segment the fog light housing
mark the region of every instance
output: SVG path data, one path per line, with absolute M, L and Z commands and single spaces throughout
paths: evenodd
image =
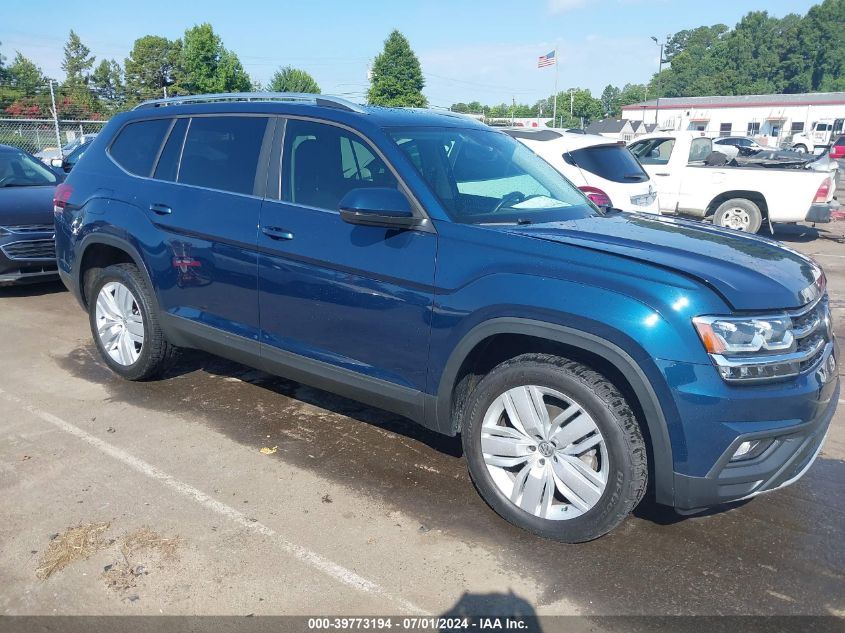
M 758 457 L 770 447 L 774 441 L 774 438 L 765 438 L 761 439 L 743 441 L 736 449 L 730 461 L 733 462 L 750 460 Z

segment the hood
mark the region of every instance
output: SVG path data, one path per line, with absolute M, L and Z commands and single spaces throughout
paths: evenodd
M 17 187 L 0 187 L 0 226 L 34 224 L 53 224 L 53 207 L 52 202 L 56 184 L 47 186 Z
M 822 275 L 820 268 L 806 257 L 771 240 L 708 226 L 694 222 L 633 214 L 611 213 L 605 216 L 594 216 L 563 222 L 522 226 L 502 226 L 506 230 L 533 238 L 591 249 L 674 270 L 700 281 L 714 289 L 736 310 L 766 310 L 801 307 L 819 294 L 815 285 Z

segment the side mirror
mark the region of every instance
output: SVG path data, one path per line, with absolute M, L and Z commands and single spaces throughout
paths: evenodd
M 56 158 L 52 158 L 50 161 L 50 165 L 55 168 L 61 169 L 63 166 L 63 159 L 60 157 Z
M 398 229 L 408 229 L 418 226 L 422 222 L 421 218 L 415 216 L 408 200 L 399 190 L 390 188 L 357 188 L 348 192 L 339 203 L 339 210 L 341 218 L 346 222 L 355 225 L 371 226 Z

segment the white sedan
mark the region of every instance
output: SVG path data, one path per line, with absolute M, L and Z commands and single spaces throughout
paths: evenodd
M 551 129 L 526 129 L 512 128 L 503 131 L 525 145 L 546 161 L 580 189 L 598 206 L 610 206 L 630 212 L 660 213 L 656 189 L 644 169 L 623 143 L 611 141 L 602 136 L 558 131 Z

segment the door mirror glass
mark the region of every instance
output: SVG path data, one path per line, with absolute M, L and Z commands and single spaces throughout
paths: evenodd
M 400 229 L 411 228 L 420 224 L 421 220 L 413 214 L 410 203 L 404 195 L 398 189 L 375 187 L 373 188 L 357 188 L 350 191 L 342 198 L 339 204 L 339 211 L 342 219 L 350 224 Z

